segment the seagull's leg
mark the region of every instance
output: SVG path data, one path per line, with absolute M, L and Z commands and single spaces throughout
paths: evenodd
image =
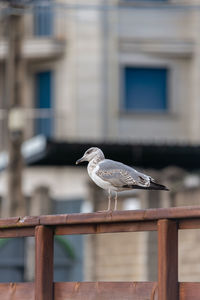
M 116 190 L 115 193 L 115 201 L 114 210 L 117 210 L 117 205 L 118 195 Z
M 108 193 L 108 207 L 107 211 L 110 211 L 111 207 L 111 192 L 109 188 Z
M 108 208 L 107 209 L 102 211 L 98 211 L 99 213 L 102 212 L 107 212 L 111 211 L 111 192 L 109 188 L 108 193 Z

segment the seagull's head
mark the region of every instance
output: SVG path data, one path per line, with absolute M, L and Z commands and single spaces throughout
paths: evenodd
M 104 159 L 104 155 L 102 151 L 100 151 L 102 150 L 96 147 L 92 147 L 90 148 L 84 153 L 83 157 L 82 157 L 76 161 L 76 164 L 78 164 L 84 161 L 90 161 L 97 156 L 103 159 Z

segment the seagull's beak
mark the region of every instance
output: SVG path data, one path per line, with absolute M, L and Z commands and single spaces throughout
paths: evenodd
M 85 156 L 83 156 L 83 157 L 79 159 L 76 161 L 76 165 L 77 165 L 82 162 L 85 161 Z

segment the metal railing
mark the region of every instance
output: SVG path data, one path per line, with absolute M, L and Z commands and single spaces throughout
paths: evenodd
M 36 0 L 34 5 L 28 5 L 23 9 L 19 9 L 15 10 L 4 6 L 0 6 L 0 19 L 1 23 L 0 34 L 1 39 L 6 39 L 7 35 L 7 30 L 6 17 L 11 13 L 15 13 L 24 15 L 24 32 L 25 38 L 29 39 L 38 38 L 53 38 L 63 40 L 65 41 L 67 28 L 66 24 L 67 20 L 67 13 L 61 6 L 57 5 L 51 1 L 47 1 L 41 2 Z
M 26 29 L 25 36 L 28 38 L 55 38 L 65 40 L 67 27 L 66 24 L 66 13 L 61 7 L 54 5 L 50 1 L 39 4 L 35 5 L 30 9 L 25 12 L 25 23 Z
M 9 300 L 7 299 L 17 300 L 21 299 L 40 300 L 62 300 L 71 299 L 80 300 L 87 299 L 94 300 L 98 299 L 109 300 L 135 299 L 156 300 L 195 300 L 199 299 L 200 289 L 200 283 L 184 282 L 178 282 L 178 230 L 193 229 L 200 229 L 200 206 L 193 207 L 184 207 L 130 211 L 104 212 L 99 213 L 77 214 L 50 215 L 35 217 L 16 217 L 0 220 L 0 238 L 5 238 L 35 236 L 35 283 L 0 283 L 0 299 Z M 158 231 L 158 282 L 53 282 L 53 241 L 54 235 L 93 234 L 123 232 L 135 232 L 139 231 Z

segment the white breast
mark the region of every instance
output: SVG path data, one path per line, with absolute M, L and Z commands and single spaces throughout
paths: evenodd
M 92 180 L 100 187 L 107 190 L 107 189 L 111 189 L 112 187 L 110 183 L 103 180 L 97 175 L 96 176 L 96 172 L 99 170 L 99 166 L 97 164 L 96 167 L 92 169 L 88 168 L 88 173 Z

